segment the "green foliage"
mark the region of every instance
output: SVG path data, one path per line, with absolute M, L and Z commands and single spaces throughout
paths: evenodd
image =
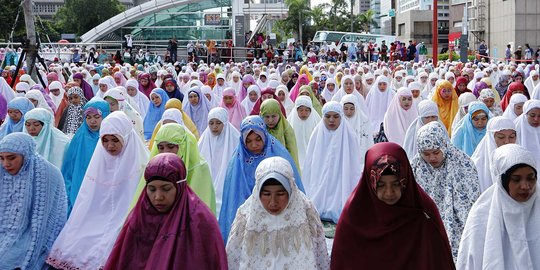
M 375 13 L 371 10 L 359 15 L 352 15 L 352 11 L 350 7 L 354 5 L 355 0 L 333 0 L 329 3 L 323 3 L 310 9 L 309 0 L 285 0 L 285 4 L 289 7 L 288 17 L 284 20 L 276 21 L 274 32 L 291 33 L 299 33 L 299 24 L 302 24 L 302 35 L 304 44 L 313 37 L 316 31 L 323 30 L 350 32 L 352 27 L 352 32 L 368 32 L 371 26 L 376 26 L 374 19 Z
M 63 33 L 74 33 L 79 35 L 83 34 L 110 18 L 124 11 L 125 7 L 117 0 L 66 0 L 64 6 L 60 9 L 59 9 L 54 18 L 55 23 L 58 29 Z
M 0 18 L 2 18 L 0 21 L 0 40 L 8 41 L 18 12 L 21 1 L 7 0 L 0 0 Z M 23 11 L 21 7 L 19 16 L 14 33 L 14 41 L 20 40 L 19 37 L 23 37 L 26 35 L 24 21 L 24 15 Z

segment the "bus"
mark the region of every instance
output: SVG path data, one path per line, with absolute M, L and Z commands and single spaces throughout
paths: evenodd
M 364 33 L 341 32 L 333 31 L 317 31 L 314 36 L 312 40 L 315 44 L 319 46 L 325 42 L 329 46 L 339 48 L 343 42 L 348 46 L 351 43 L 363 42 L 366 43 L 370 42 L 375 43 L 380 45 L 384 39 L 388 45 L 398 39 L 394 36 L 384 35 Z

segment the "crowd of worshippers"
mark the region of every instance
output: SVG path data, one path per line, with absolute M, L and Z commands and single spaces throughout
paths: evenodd
M 189 63 L 185 65 L 51 65 L 48 72 L 40 70 L 44 86 L 22 71 L 15 77 L 0 77 L 0 269 L 446 269 L 540 269 L 540 202 L 536 176 L 540 167 L 540 82 L 538 65 L 493 63 L 423 62 L 379 62 L 260 64 L 247 62 L 219 64 Z

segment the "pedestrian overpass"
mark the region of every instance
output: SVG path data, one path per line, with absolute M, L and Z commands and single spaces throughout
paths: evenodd
M 254 21 L 267 25 L 269 20 L 283 19 L 287 16 L 288 9 L 282 0 L 152 0 L 127 10 L 102 23 L 81 36 L 82 43 L 91 43 L 111 41 L 122 41 L 124 36 L 131 34 L 135 43 L 158 44 L 164 44 L 171 38 L 175 38 L 180 42 L 190 40 L 221 40 L 232 39 L 237 46 L 244 46 L 244 34 L 250 30 L 250 23 Z

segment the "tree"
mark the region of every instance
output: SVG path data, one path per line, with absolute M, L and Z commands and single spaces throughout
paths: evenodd
M 302 34 L 303 27 L 309 23 L 311 19 L 311 11 L 310 4 L 309 0 L 285 0 L 285 3 L 288 7 L 288 14 L 287 18 L 278 22 L 277 26 L 286 32 L 293 32 L 297 33 L 299 40 L 303 42 L 304 38 Z
M 24 18 L 22 7 L 20 7 L 21 1 L 5 0 L 0 0 L 0 18 L 4 18 L 0 22 L 0 39 L 7 41 L 9 41 L 10 36 L 13 26 L 16 25 L 13 37 L 26 37 Z M 15 20 L 17 15 L 20 10 L 19 17 L 15 25 Z M 21 40 L 18 38 L 14 38 L 14 40 Z
M 112 17 L 124 11 L 125 7 L 117 0 L 66 0 L 64 6 L 58 10 L 54 18 L 57 26 L 63 33 L 74 33 L 79 35 L 83 34 Z
M 374 19 L 375 14 L 373 10 L 370 9 L 363 13 L 358 16 L 358 25 L 362 32 L 369 32 L 370 26 L 374 26 L 377 27 L 377 25 Z

